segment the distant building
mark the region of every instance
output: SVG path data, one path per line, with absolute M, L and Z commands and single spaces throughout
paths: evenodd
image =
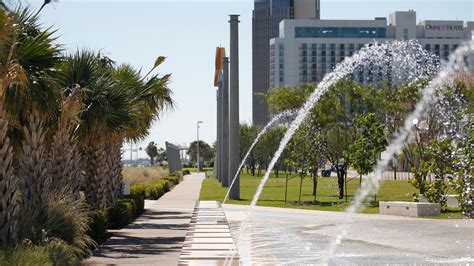
M 283 20 L 280 24 L 279 36 L 270 40 L 270 72 L 269 76 L 270 88 L 284 86 L 295 86 L 302 83 L 318 82 L 340 62 L 346 57 L 351 56 L 366 44 L 375 41 L 382 42 L 390 40 L 417 40 L 427 50 L 435 54 L 441 59 L 447 59 L 450 53 L 456 49 L 463 41 L 472 40 L 474 28 L 474 22 L 427 20 L 416 24 L 416 11 L 408 11 L 406 12 L 396 12 L 390 15 L 387 22 L 387 18 L 376 18 L 372 20 L 325 20 L 305 19 Z M 369 75 L 376 75 L 362 71 L 353 77 L 362 81 L 366 81 Z
M 252 121 L 254 125 L 264 126 L 268 121 L 269 117 L 267 105 L 262 101 L 263 99 L 260 95 L 266 93 L 270 86 L 270 50 L 269 43 L 271 39 L 280 36 L 279 31 L 279 24 L 282 20 L 289 19 L 320 19 L 320 0 L 255 0 L 254 5 L 252 25 L 253 28 L 252 33 L 253 37 L 252 42 L 253 57 L 252 70 L 253 93 L 252 98 L 253 106 Z

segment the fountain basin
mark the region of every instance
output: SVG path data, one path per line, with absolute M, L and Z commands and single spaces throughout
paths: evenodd
M 415 217 L 432 216 L 436 216 L 440 215 L 441 209 L 441 205 L 437 203 L 415 202 L 386 202 L 380 201 L 379 206 L 380 214 Z

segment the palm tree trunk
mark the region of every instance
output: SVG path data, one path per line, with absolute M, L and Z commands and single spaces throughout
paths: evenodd
M 0 166 L 0 246 L 4 246 L 8 244 L 14 244 L 16 241 L 16 232 L 17 216 L 19 208 L 18 199 L 19 198 L 18 181 L 14 174 L 14 170 L 12 164 L 13 160 L 13 149 L 10 144 L 9 138 L 7 136 L 8 124 L 7 120 L 0 116 L 0 159 L 3 163 Z
M 114 206 L 122 193 L 122 181 L 123 183 L 122 168 L 123 168 L 121 160 L 121 141 L 116 143 L 108 143 L 108 149 L 107 168 L 109 171 L 108 175 L 107 175 L 109 179 L 108 184 L 107 203 L 107 207 Z
M 65 193 L 72 194 L 78 199 L 80 188 L 81 160 L 77 147 L 70 139 L 70 137 L 66 130 L 62 131 L 58 131 L 53 138 L 53 141 L 51 145 L 50 157 L 51 163 L 52 191 L 56 193 Z
M 86 168 L 85 166 L 86 173 L 84 182 L 86 198 L 88 203 L 93 209 L 100 210 L 107 208 L 107 183 L 109 179 L 107 175 L 109 172 L 107 168 L 107 154 L 105 144 L 101 143 L 91 143 L 86 147 L 85 147 L 83 152 L 86 160 Z
M 30 117 L 28 125 L 24 127 L 24 139 L 22 142 L 22 153 L 20 157 L 18 168 L 18 174 L 20 181 L 20 188 L 23 197 L 22 210 L 23 219 L 27 219 L 34 222 L 40 217 L 44 209 L 43 207 L 47 200 L 50 194 L 51 183 L 50 164 L 44 144 L 46 133 L 38 113 L 34 112 Z

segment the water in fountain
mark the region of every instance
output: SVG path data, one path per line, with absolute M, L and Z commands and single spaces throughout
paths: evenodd
M 229 196 L 231 190 L 234 184 L 237 177 L 240 173 L 241 170 L 245 164 L 247 159 L 256 145 L 260 139 L 268 130 L 275 123 L 283 118 L 286 118 L 292 116 L 297 112 L 293 110 L 289 110 L 280 113 L 273 117 L 269 123 L 260 131 L 247 152 L 237 170 L 237 171 L 234 176 L 222 204 L 225 204 Z
M 306 118 L 311 109 L 325 92 L 343 78 L 349 75 L 360 67 L 365 67 L 369 68 L 378 67 L 380 71 L 393 75 L 396 81 L 409 81 L 414 82 L 432 77 L 436 74 L 439 68 L 437 63 L 436 57 L 423 49 L 420 45 L 413 41 L 406 42 L 397 41 L 381 44 L 377 43 L 366 46 L 353 56 L 344 60 L 344 61 L 337 65 L 333 72 L 327 74 L 319 84 L 317 88 L 310 96 L 308 100 L 298 114 L 296 118 L 290 126 L 283 139 L 265 174 L 260 183 L 256 193 L 253 198 L 248 212 L 248 217 L 241 224 L 237 241 L 239 245 L 247 226 L 247 224 L 251 217 L 251 212 L 255 207 L 265 185 L 274 166 L 293 135 Z M 231 252 L 231 261 L 235 252 Z
M 373 172 L 363 184 L 350 207 L 346 210 L 348 223 L 342 226 L 340 232 L 331 243 L 327 253 L 322 262 L 327 263 L 336 250 L 342 239 L 347 234 L 351 219 L 351 215 L 359 211 L 363 208 L 363 203 L 368 196 L 378 191 L 380 184 L 380 178 L 394 156 L 401 154 L 407 140 L 413 133 L 414 124 L 418 124 L 423 114 L 427 112 L 431 106 L 439 100 L 436 96 L 443 95 L 435 93 L 438 91 L 453 85 L 453 73 L 460 72 L 469 72 L 465 63 L 465 59 L 468 55 L 473 56 L 474 48 L 474 42 L 471 42 L 459 48 L 449 56 L 449 61 L 440 72 L 422 91 L 422 96 L 420 101 L 416 104 L 415 109 L 406 119 L 403 126 L 399 130 L 396 136 L 391 142 L 386 150 L 387 156 L 383 159 L 379 160 Z

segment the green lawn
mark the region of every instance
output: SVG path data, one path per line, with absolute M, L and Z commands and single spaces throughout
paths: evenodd
M 302 197 L 302 203 L 298 203 L 300 179 L 296 176 L 288 182 L 288 200 L 285 204 L 285 179 L 283 174 L 277 179 L 273 173 L 265 186 L 265 187 L 258 203 L 259 206 L 264 206 L 318 210 L 331 211 L 344 211 L 349 205 L 344 199 L 339 200 L 337 196 L 338 191 L 336 178 L 320 178 L 318 184 L 316 203 L 312 194 L 312 179 L 306 177 L 303 182 Z M 382 183 L 376 198 L 377 201 L 412 201 L 412 194 L 418 191 L 407 181 L 401 181 L 387 180 Z M 227 203 L 234 204 L 249 205 L 251 200 L 262 177 L 254 177 L 249 174 L 241 174 L 241 200 L 228 200 Z M 222 188 L 219 182 L 215 178 L 205 179 L 202 187 L 200 197 L 201 200 L 214 200 L 221 201 L 224 199 L 227 189 Z M 374 202 L 375 198 L 372 196 L 367 199 L 363 213 L 379 213 L 378 204 Z M 359 179 L 353 179 L 348 181 L 348 201 L 350 202 L 357 191 L 359 187 Z M 443 214 L 441 218 L 461 218 L 462 214 L 458 211 Z

